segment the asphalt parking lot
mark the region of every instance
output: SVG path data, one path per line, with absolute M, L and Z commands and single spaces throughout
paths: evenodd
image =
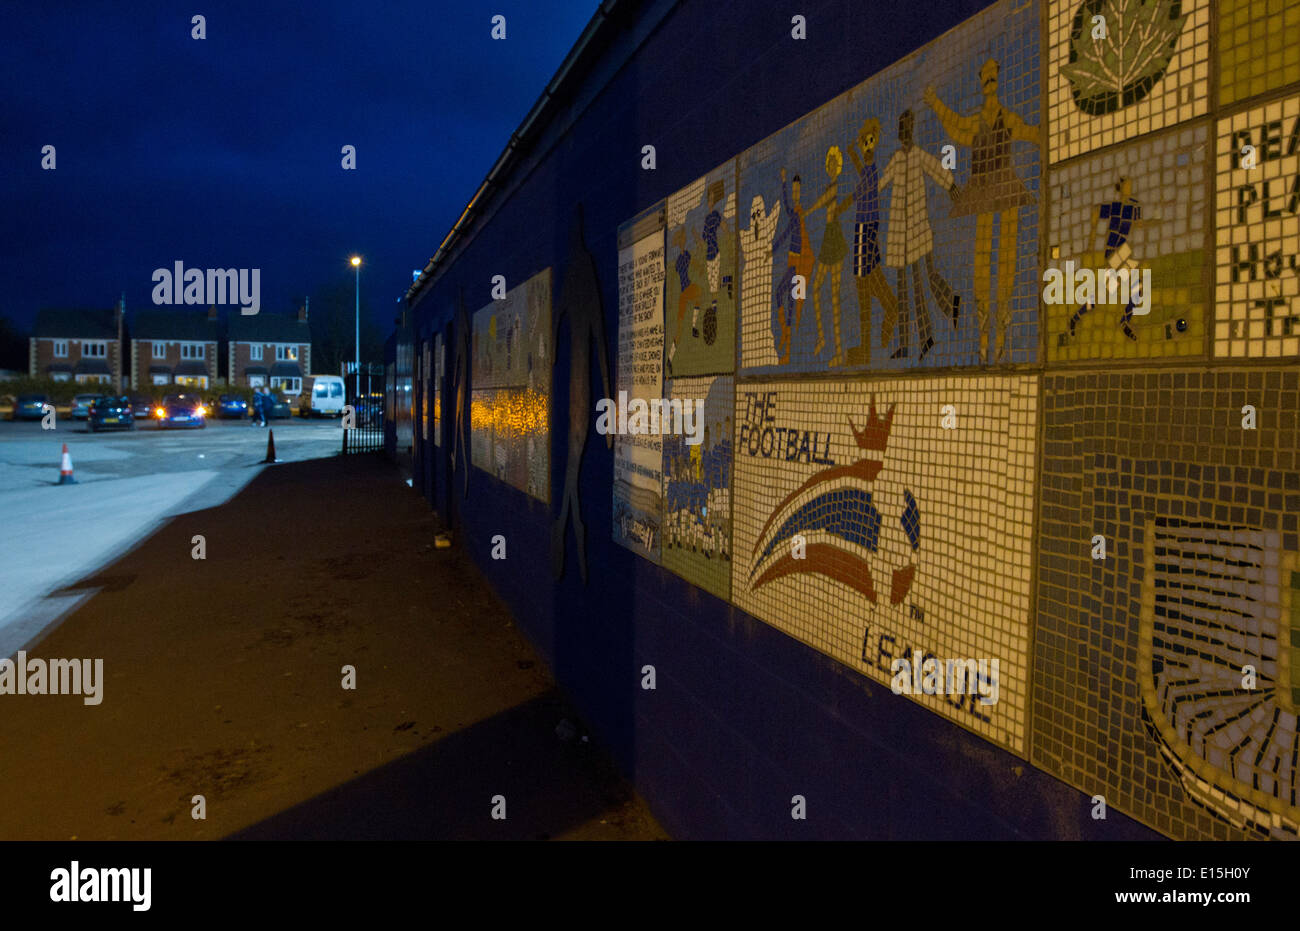
M 135 430 L 91 433 L 84 422 L 60 417 L 54 430 L 44 430 L 39 422 L 0 421 L 0 510 L 6 528 L 0 535 L 0 563 L 6 583 L 0 602 L 0 656 L 7 656 L 30 642 L 93 592 L 61 594 L 57 591 L 102 564 L 124 554 L 167 518 L 224 503 L 263 469 L 269 431 L 245 421 L 211 420 L 204 429 L 160 429 L 151 423 L 137 423 Z M 337 455 L 342 445 L 339 420 L 272 420 L 277 459 L 287 463 Z M 68 445 L 77 484 L 58 485 L 62 444 Z

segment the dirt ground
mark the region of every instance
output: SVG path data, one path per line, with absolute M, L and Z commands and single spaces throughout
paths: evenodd
M 27 653 L 38 658 L 103 658 L 103 704 L 87 707 L 80 696 L 0 696 L 0 839 L 95 840 L 259 838 L 316 839 L 661 839 L 667 835 L 596 744 L 558 738 L 559 721 L 580 722 L 507 612 L 459 548 L 434 549 L 435 517 L 388 463 L 365 455 L 271 466 L 223 506 L 175 517 L 137 548 L 74 587 L 99 590 Z M 206 797 L 206 820 L 192 818 L 194 795 Z M 342 689 L 344 665 L 355 666 L 356 690 Z M 205 560 L 190 556 L 196 533 L 206 538 Z M 493 798 L 505 797 L 505 820 L 492 819 Z

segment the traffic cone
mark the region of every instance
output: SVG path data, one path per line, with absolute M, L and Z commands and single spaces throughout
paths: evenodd
M 62 446 L 62 451 L 60 477 L 58 484 L 63 485 L 77 483 L 73 475 L 73 468 L 69 451 L 65 442 Z
M 268 430 L 268 442 L 266 456 L 264 460 L 264 464 L 274 464 L 279 461 L 276 456 L 273 434 L 273 430 Z

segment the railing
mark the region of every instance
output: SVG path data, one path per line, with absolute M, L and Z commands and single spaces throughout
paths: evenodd
M 382 451 L 384 443 L 384 423 L 385 389 L 382 366 L 375 366 L 345 376 L 347 404 L 343 417 L 343 429 L 342 450 L 344 454 Z

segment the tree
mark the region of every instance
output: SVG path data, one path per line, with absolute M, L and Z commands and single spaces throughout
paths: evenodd
M 340 373 L 344 362 L 355 359 L 355 285 L 351 279 L 318 287 L 311 296 L 309 319 L 313 345 L 312 369 L 317 373 Z M 361 303 L 361 355 L 363 363 L 382 361 L 384 337 L 381 329 L 371 318 L 364 296 Z
M 0 369 L 9 369 L 27 373 L 29 362 L 29 347 L 28 334 L 20 329 L 6 317 L 0 317 Z

